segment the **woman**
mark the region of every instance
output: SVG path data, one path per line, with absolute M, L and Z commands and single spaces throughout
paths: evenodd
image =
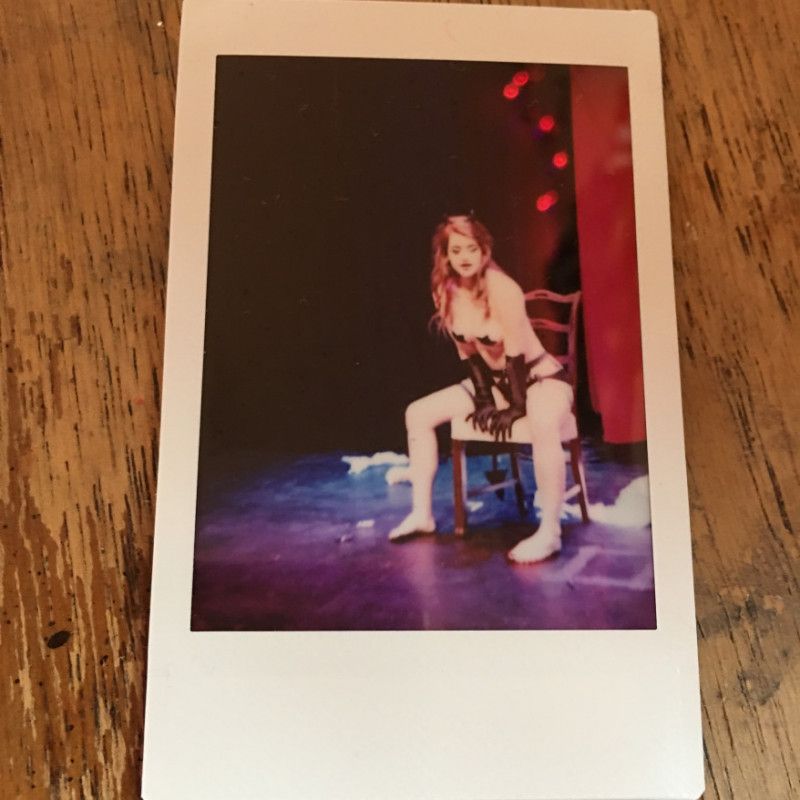
M 432 509 L 432 486 L 438 461 L 435 427 L 465 415 L 477 429 L 490 432 L 499 442 L 509 438 L 513 423 L 525 416 L 533 452 L 534 468 L 542 516 L 538 531 L 515 546 L 508 555 L 514 562 L 527 563 L 541 561 L 561 549 L 560 515 L 565 491 L 565 465 L 559 433 L 572 408 L 572 389 L 561 363 L 547 353 L 529 323 L 522 288 L 492 260 L 492 237 L 484 225 L 471 216 L 449 216 L 438 227 L 432 240 L 433 262 L 431 281 L 437 327 L 452 338 L 472 385 L 471 394 L 464 384 L 453 385 L 410 403 L 406 413 L 412 499 L 412 511 L 389 535 L 390 541 L 436 530 Z M 496 386 L 508 402 L 508 408 L 497 409 L 491 387 Z

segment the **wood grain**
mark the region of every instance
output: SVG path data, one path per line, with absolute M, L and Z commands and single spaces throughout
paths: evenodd
M 0 5 L 2 136 L 0 143 L 0 366 L 3 376 L 0 422 L 0 706 L 0 798 L 138 798 L 161 367 L 175 74 L 180 8 L 179 0 L 29 0 Z M 800 50 L 800 13 L 794 0 L 750 4 L 735 0 L 652 0 L 640 3 L 571 1 L 562 5 L 612 8 L 649 7 L 660 16 L 687 451 L 690 478 L 707 773 L 706 800 L 795 800 L 800 794 L 800 523 L 798 349 L 800 218 Z

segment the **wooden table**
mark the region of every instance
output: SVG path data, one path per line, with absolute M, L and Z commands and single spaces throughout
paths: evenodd
M 0 485 L 0 687 L 0 795 L 4 798 L 133 798 L 139 796 L 150 567 L 158 438 L 173 117 L 180 6 L 178 0 L 10 0 L 0 7 L 0 97 L 2 101 L 0 319 L 2 390 Z M 614 2 L 572 0 L 567 6 L 650 7 L 661 17 L 677 299 L 692 514 L 707 774 L 707 800 L 796 800 L 800 795 L 800 607 L 799 370 L 800 148 L 800 9 L 795 0 L 661 0 Z

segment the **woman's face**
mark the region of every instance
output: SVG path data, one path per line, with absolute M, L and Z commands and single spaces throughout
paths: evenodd
M 484 260 L 484 254 L 476 240 L 468 236 L 454 232 L 449 235 L 447 251 L 449 262 L 453 270 L 463 279 L 475 278 L 481 271 Z

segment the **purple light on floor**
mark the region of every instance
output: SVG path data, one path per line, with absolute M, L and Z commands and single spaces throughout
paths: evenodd
M 386 467 L 372 467 L 351 475 L 339 454 L 324 453 L 269 461 L 206 466 L 197 523 L 192 610 L 192 630 L 300 630 L 647 629 L 656 626 L 649 525 L 619 527 L 607 522 L 564 519 L 564 548 L 559 556 L 529 568 L 508 564 L 506 552 L 537 528 L 536 514 L 521 519 L 511 492 L 502 500 L 493 494 L 482 497 L 482 505 L 473 504 L 464 538 L 453 535 L 452 470 L 448 460 L 439 465 L 433 496 L 439 533 L 392 545 L 387 539 L 388 531 L 408 512 L 412 488 L 406 483 L 390 485 L 385 479 Z M 646 475 L 646 466 L 601 461 L 588 444 L 584 450 L 590 501 L 610 506 L 623 498 L 633 481 Z M 467 458 L 469 487 L 482 484 L 491 457 L 477 455 Z M 536 490 L 531 468 L 522 473 L 527 496 Z

